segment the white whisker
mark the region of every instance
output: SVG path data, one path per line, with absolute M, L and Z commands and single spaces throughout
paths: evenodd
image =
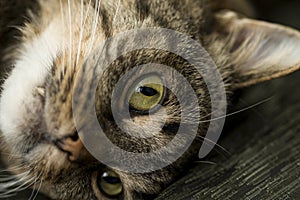
M 68 57 L 69 55 L 68 67 L 72 67 L 72 54 L 73 38 L 73 32 L 72 19 L 72 15 L 71 4 L 70 0 L 68 0 L 68 11 L 69 27 L 69 53 Z
M 64 10 L 62 2 L 62 0 L 60 0 L 60 4 L 61 14 L 62 22 L 60 23 L 62 23 L 63 39 L 63 43 L 62 58 L 62 72 L 64 76 L 65 74 L 64 75 L 65 69 L 65 63 L 66 65 L 65 61 L 66 63 L 65 58 L 66 54 L 65 53 L 65 43 L 66 45 L 65 37 L 66 33 L 65 26 L 65 21 Z
M 113 19 L 112 24 L 114 24 L 116 20 L 118 14 L 121 6 L 121 0 L 118 0 L 118 3 L 116 11 Z
M 3 172 L 8 174 L 2 174 L 0 177 L 0 183 L 8 182 L 14 180 L 22 179 L 24 177 L 28 177 L 30 173 L 29 171 L 25 171 L 25 172 L 14 175 L 10 173 L 12 172 L 6 171 L 8 172 Z M 19 170 L 23 170 L 25 169 L 21 169 Z
M 222 151 L 228 155 L 231 155 L 231 153 L 225 149 L 225 148 L 213 141 L 209 139 L 202 136 L 201 136 L 198 138 L 202 140 L 201 141 L 207 145 L 211 146 L 215 146 L 222 150 Z M 220 152 L 215 148 L 214 150 L 218 152 L 219 154 Z
M 96 0 L 96 7 L 95 9 L 93 22 L 92 27 L 92 31 L 91 38 L 89 44 L 89 49 L 88 47 L 89 51 L 88 49 L 87 54 L 88 55 L 91 53 L 93 46 L 95 38 L 96 32 L 98 26 L 99 20 L 100 8 L 101 0 Z
M 33 178 L 27 179 L 30 177 L 21 177 L 23 178 L 14 181 L 8 182 L 10 183 L 5 183 L 0 185 L 0 193 L 1 195 L 5 195 L 14 194 L 27 188 L 28 184 L 32 182 L 35 179 Z M 16 188 L 13 188 L 14 187 Z M 2 191 L 4 192 L 1 192 Z
M 6 169 L 0 170 L 0 172 L 7 172 L 14 171 L 22 169 L 24 169 L 24 164 L 18 164 L 20 165 L 16 165 L 12 167 L 13 166 L 11 166 Z
M 209 161 L 195 161 L 195 163 L 203 164 L 216 165 L 217 165 L 217 163 Z
M 89 16 L 91 4 L 91 0 L 90 0 L 88 6 L 85 17 L 83 25 L 83 27 L 85 27 L 88 16 Z
M 30 177 L 30 172 L 28 171 L 21 174 L 15 175 L 10 175 L 12 176 L 12 180 L 10 180 L 6 183 L 1 183 L 0 186 L 0 192 L 1 198 L 5 198 L 10 197 L 21 191 L 25 190 L 30 187 L 35 188 L 35 185 L 42 175 L 43 171 L 41 171 L 39 175 L 36 177 Z M 42 184 L 42 181 L 40 181 L 40 184 L 35 193 L 34 189 L 29 199 L 35 199 L 37 196 Z
M 31 173 L 29 169 L 28 171 L 29 166 L 25 166 L 22 164 L 13 167 L 11 167 L 7 170 L 3 170 L 2 172 L 5 171 L 9 172 L 11 170 L 21 170 L 25 172 L 14 175 L 9 174 L 5 175 L 2 175 L 2 178 L 0 178 L 0 194 L 1 198 L 11 197 L 20 191 L 22 191 L 32 186 L 40 177 L 42 173 L 42 172 L 36 177 L 31 177 L 30 175 Z
M 81 0 L 80 18 L 80 33 L 79 40 L 78 49 L 76 61 L 75 65 L 77 66 L 80 58 L 81 47 L 82 43 L 83 33 L 83 22 L 84 24 L 83 19 L 84 21 L 83 17 L 84 18 L 83 16 L 84 12 L 83 14 L 84 7 L 83 0 Z
M 35 200 L 41 188 L 42 184 L 42 180 L 38 181 L 40 182 L 39 187 L 37 189 L 32 191 L 31 196 L 30 195 L 29 200 Z M 40 177 L 42 175 L 42 171 L 36 179 L 35 179 L 34 183 L 33 188 L 37 188 L 35 187 L 37 182 L 37 181 Z
M 205 123 L 215 121 L 219 121 L 217 120 L 223 119 L 227 117 L 232 116 L 238 114 L 242 112 L 244 112 L 258 106 L 267 102 L 271 100 L 274 97 L 269 97 L 271 98 L 268 98 L 257 103 L 247 107 L 243 109 L 241 109 L 235 112 L 227 114 L 226 115 L 211 119 L 202 121 L 199 122 L 201 123 Z
M 85 16 L 81 31 L 80 35 L 82 35 L 82 37 L 85 32 L 85 28 L 88 16 L 89 16 L 90 12 L 91 8 L 90 10 L 91 4 L 91 0 L 89 0 L 88 6 Z M 84 56 L 84 60 L 86 58 L 87 54 L 87 52 L 85 52 Z
M 35 200 L 36 199 L 39 192 L 41 188 L 42 184 L 42 180 L 40 180 L 40 184 L 37 190 L 36 189 L 36 193 L 32 200 Z
M 81 53 L 82 44 L 83 42 L 83 38 L 86 22 L 90 12 L 91 0 L 89 2 L 87 10 L 85 16 L 84 15 L 84 5 L 83 0 L 81 0 L 81 4 L 80 21 L 80 31 L 79 40 L 77 56 L 76 61 L 76 66 L 78 65 Z
M 30 200 L 35 196 L 35 190 L 33 189 L 29 198 L 27 199 Z M 35 182 L 33 184 L 33 188 L 35 188 L 37 182 L 35 179 Z

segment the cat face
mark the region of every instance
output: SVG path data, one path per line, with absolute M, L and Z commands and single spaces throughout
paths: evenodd
M 119 40 L 111 45 L 101 46 L 106 41 L 125 31 L 150 27 L 158 27 L 172 29 L 190 36 L 203 45 L 217 65 L 227 92 L 231 92 L 235 88 L 242 87 L 283 75 L 299 69 L 300 59 L 300 34 L 296 31 L 283 27 L 240 17 L 232 12 L 213 12 L 206 1 L 162 1 L 158 0 L 149 2 L 139 1 L 68 1 L 50 0 L 40 2 L 40 9 L 22 31 L 23 39 L 16 52 L 11 52 L 14 62 L 14 68 L 5 82 L 0 102 L 0 122 L 4 145 L 3 150 L 13 157 L 7 161 L 14 174 L 27 173 L 26 181 L 41 184 L 40 190 L 53 199 L 123 199 L 151 198 L 174 180 L 179 173 L 195 156 L 201 144 L 201 136 L 205 135 L 209 123 L 199 123 L 194 120 L 197 115 L 204 116 L 203 120 L 208 120 L 211 112 L 210 95 L 203 76 L 199 74 L 192 64 L 174 53 L 148 48 L 132 51 L 117 57 L 118 51 L 137 45 L 129 40 Z M 162 148 L 171 142 L 182 123 L 182 105 L 190 117 L 184 122 L 187 127 L 197 124 L 196 130 L 198 137 L 182 156 L 169 166 L 146 173 L 133 173 L 109 166 L 95 158 L 86 147 L 85 140 L 87 133 L 85 128 L 90 122 L 90 111 L 95 111 L 97 120 L 106 136 L 113 144 L 128 152 L 143 154 Z M 185 78 L 196 95 L 197 101 L 191 101 L 192 96 L 181 80 L 173 71 L 165 70 L 160 66 L 168 66 L 177 71 Z M 102 155 L 114 159 L 112 149 L 101 149 L 101 141 L 95 140 L 93 144 Z M 116 58 L 106 67 L 98 63 L 100 54 L 104 59 Z M 159 43 L 173 45 L 172 41 L 167 40 L 158 30 L 157 34 L 162 37 Z M 180 104 L 176 93 L 183 93 L 186 101 Z M 116 161 L 125 164 L 132 160 L 125 157 Z M 123 117 L 122 112 L 128 111 L 129 118 Z M 185 43 L 184 48 L 191 49 L 190 43 Z M 142 164 L 138 163 L 130 163 L 133 168 Z M 121 116 L 117 124 L 115 113 Z M 189 135 L 192 129 L 187 129 L 184 135 Z M 179 139 L 175 146 L 183 145 Z M 160 127 L 156 131 L 152 127 Z M 162 156 L 160 160 L 168 159 Z

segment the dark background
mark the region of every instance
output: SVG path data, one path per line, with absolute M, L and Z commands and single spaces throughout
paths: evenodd
M 220 145 L 224 147 L 230 154 L 218 148 L 207 158 L 196 163 L 194 168 L 184 175 L 182 179 L 175 183 L 162 193 L 160 199 L 255 199 L 300 199 L 300 117 L 299 113 L 300 109 L 300 71 L 289 76 L 266 83 L 260 84 L 237 92 L 234 101 L 234 105 L 230 105 L 230 112 L 234 112 L 261 101 L 270 98 L 267 102 L 241 113 L 228 117 Z M 287 25 L 300 29 L 300 1 L 294 0 L 252 0 L 257 10 L 258 18 Z M 15 199 L 26 200 L 30 197 L 32 191 L 26 190 L 10 198 L 11 200 Z M 0 32 L 0 43 L 3 44 L 7 41 Z M 40 195 L 36 199 L 42 200 L 46 199 Z M 0 6 L 3 6 L 3 0 L 0 0 Z M 21 5 L 20 10 L 26 9 Z
M 164 191 L 158 199 L 164 200 L 195 199 L 267 199 L 271 200 L 278 199 L 300 199 L 300 91 L 300 71 L 288 76 L 241 90 L 236 92 L 234 104 L 230 106 L 230 112 L 235 112 L 264 100 L 269 99 L 267 102 L 246 111 L 227 117 L 225 128 L 223 132 L 222 140 L 218 143 L 230 153 L 218 148 L 205 159 L 197 162 L 195 167 L 181 179 Z M 258 12 L 258 18 L 273 22 L 279 23 L 300 29 L 300 1 L 292 0 L 252 0 Z

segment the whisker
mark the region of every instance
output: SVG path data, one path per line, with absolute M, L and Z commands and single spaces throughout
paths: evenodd
M 34 197 L 33 196 L 33 200 L 35 200 L 37 198 L 37 194 L 38 195 L 42 185 L 42 180 L 40 180 L 40 184 L 38 190 L 37 188 L 36 193 Z
M 4 195 L 14 194 L 27 188 L 28 184 L 32 182 L 35 179 L 33 178 L 28 179 L 28 177 L 22 177 L 22 178 L 15 181 L 10 181 L 12 182 L 1 184 L 0 186 L 3 188 L 0 188 L 0 191 L 3 191 L 7 190 L 7 191 L 2 193 L 0 192 L 1 196 Z M 16 187 L 14 188 L 12 190 L 12 187 Z M 27 179 L 29 180 L 26 180 Z
M 70 0 L 68 0 L 68 11 L 69 27 L 69 53 L 68 57 L 69 55 L 69 59 L 68 64 L 70 68 L 72 65 L 72 51 L 73 41 L 73 37 L 72 30 L 73 32 L 72 17 L 71 4 Z
M 83 34 L 85 30 L 84 31 L 88 17 L 91 12 L 89 11 L 91 11 L 90 6 L 91 8 L 91 0 L 89 0 L 88 6 L 85 17 L 83 25 L 83 29 L 81 30 L 82 32 L 82 36 Z M 84 56 L 84 60 L 87 56 L 87 52 L 85 52 Z
M 35 200 L 41 188 L 42 184 L 42 180 L 38 181 L 40 182 L 40 184 L 38 188 L 37 189 L 33 189 L 33 190 L 30 197 L 29 196 L 29 200 Z M 37 181 L 42 175 L 43 172 L 42 171 L 36 179 L 34 183 L 33 188 L 35 188 Z
M 20 170 L 27 171 L 29 170 L 25 169 L 25 165 L 24 167 L 21 163 L 21 165 L 18 165 L 13 167 L 9 167 L 6 169 L 1 170 L 0 173 L 2 172 L 3 173 L 12 172 L 10 171 L 15 171 Z M 22 174 L 25 173 L 24 171 Z
M 121 5 L 121 0 L 118 0 L 117 8 L 116 9 L 112 22 L 112 24 L 114 24 L 118 15 Z M 99 20 L 98 19 L 100 12 L 100 8 L 101 0 L 100 0 L 99 5 L 100 6 L 96 8 L 98 15 L 97 13 L 97 18 L 96 25 L 94 25 L 92 26 L 96 28 L 97 27 L 99 22 L 98 22 Z M 102 51 L 99 55 L 98 57 L 99 59 L 102 54 L 104 50 L 103 48 Z M 110 33 L 113 27 L 114 26 L 112 26 L 108 29 L 110 29 Z M 92 45 L 90 48 L 91 51 L 92 47 Z M 95 34 L 94 32 L 93 37 Z M 92 43 L 93 45 L 93 42 Z
M 4 176 L 0 176 L 0 181 L 1 183 L 6 182 L 8 182 L 12 180 L 16 179 L 16 178 L 10 175 L 6 175 Z
M 11 166 L 6 169 L 4 169 L 0 170 L 0 172 L 8 172 L 17 170 L 22 169 L 24 169 L 24 164 L 18 164 L 20 165 Z
M 121 0 L 118 0 L 118 2 L 116 10 L 112 23 L 113 25 L 115 23 L 118 13 L 120 9 L 121 4 Z
M 29 198 L 28 199 L 28 200 L 32 200 L 32 199 L 35 195 L 35 190 L 33 189 Z M 36 179 L 33 185 L 33 188 L 35 188 L 37 182 Z
M 13 166 L 6 170 L 2 170 L 2 172 L 8 172 L 14 170 L 21 170 L 25 172 L 14 175 L 10 174 L 5 175 L 1 175 L 0 182 L 0 194 L 1 198 L 3 198 L 10 197 L 14 195 L 18 192 L 26 189 L 32 186 L 39 178 L 42 173 L 43 172 L 40 173 L 38 177 L 30 177 L 30 167 L 23 164 L 18 164 L 20 165 Z
M 201 141 L 207 145 L 212 146 L 218 147 L 216 148 L 212 149 L 221 155 L 225 156 L 226 157 L 230 157 L 231 153 L 222 146 L 211 140 L 202 136 L 200 136 L 196 139 L 200 139 L 200 141 Z M 221 154 L 221 152 L 225 153 L 226 155 Z M 220 152 L 218 149 L 218 148 L 221 150 Z
M 64 76 L 65 74 L 64 75 L 65 71 L 65 63 L 66 65 L 65 56 L 66 56 L 65 52 L 64 48 L 65 50 L 65 42 L 66 44 L 65 37 L 66 33 L 65 26 L 65 18 L 64 11 L 63 7 L 62 0 L 60 0 L 60 4 L 61 14 L 62 22 L 63 38 L 63 45 L 62 60 L 62 72 Z
M 264 119 L 264 115 L 263 117 L 262 113 L 258 112 L 260 111 L 256 109 L 253 109 L 253 112 L 257 114 L 255 115 L 257 115 L 262 119 Z M 245 104 L 247 104 L 246 100 L 245 102 L 241 97 L 239 100 L 239 101 Z
M 251 109 L 261 105 L 271 100 L 274 97 L 270 97 L 257 103 L 252 105 L 245 108 L 232 113 L 226 114 L 226 115 L 211 119 L 202 121 L 199 122 L 201 123 L 205 123 L 215 121 L 219 121 L 217 120 L 223 119 L 227 117 L 232 116 L 238 114 L 242 112 L 244 112 Z M 206 117 L 208 117 L 207 115 Z
M 91 4 L 91 0 L 89 0 L 88 6 L 85 17 L 83 25 L 83 27 L 85 27 L 88 16 L 89 16 Z
M 217 163 L 209 161 L 195 161 L 195 163 L 202 164 L 216 165 L 217 165 Z
M 88 49 L 87 54 L 90 54 L 92 50 L 95 38 L 96 32 L 96 30 L 98 26 L 99 20 L 100 8 L 101 0 L 96 0 L 96 6 L 94 14 L 93 24 L 92 25 L 92 33 L 91 38 L 89 44 L 89 51 Z
M 0 153 L 2 155 L 12 156 L 17 158 L 21 157 L 19 155 L 11 153 L 3 152 Z
M 4 183 L 0 184 L 0 192 L 1 198 L 11 197 L 12 196 L 19 192 L 31 187 L 35 188 L 36 183 L 42 175 L 43 171 L 36 177 L 32 177 L 30 178 L 29 174 L 31 173 L 28 171 L 21 174 L 16 175 L 12 175 L 12 176 L 14 180 L 10 180 L 8 183 Z M 42 181 L 40 181 L 40 185 L 36 193 L 32 193 L 30 198 L 28 199 L 35 199 L 41 187 L 42 183 Z
M 84 21 L 83 16 L 84 5 L 83 0 L 81 0 L 81 4 L 80 17 L 80 31 L 79 40 L 78 49 L 76 61 L 75 65 L 77 66 L 79 61 L 81 49 L 83 34 L 83 22 L 84 24 L 83 19 Z
M 19 179 L 25 176 L 28 176 L 30 172 L 29 171 L 25 171 L 25 172 L 15 175 L 9 174 L 0 176 L 4 178 L 2 178 L 0 179 L 4 181 L 5 179 L 10 180 L 15 179 Z
M 17 175 L 10 175 L 19 182 L 21 182 L 27 178 L 29 174 L 29 171 L 28 173 L 24 173 Z M 2 184 L 6 187 L 10 187 L 13 186 L 9 184 L 15 184 L 13 183 L 8 183 L 10 182 Z

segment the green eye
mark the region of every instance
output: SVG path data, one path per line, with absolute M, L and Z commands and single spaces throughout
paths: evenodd
M 101 191 L 106 195 L 110 197 L 115 197 L 119 196 L 122 192 L 123 190 L 123 186 L 119 177 L 117 174 L 111 171 L 106 171 L 101 174 L 99 174 L 98 181 L 98 185 Z
M 159 76 L 155 75 L 153 75 L 143 79 L 132 87 L 129 99 L 129 104 L 132 109 L 139 111 L 145 112 L 150 110 L 154 108 L 161 103 L 162 100 L 164 95 L 164 85 L 162 80 Z

